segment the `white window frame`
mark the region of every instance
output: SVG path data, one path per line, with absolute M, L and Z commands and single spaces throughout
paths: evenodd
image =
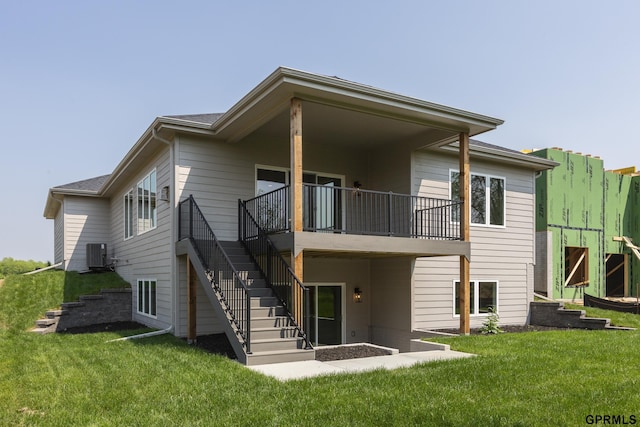
M 495 312 L 499 313 L 500 302 L 499 281 L 492 279 L 482 279 L 480 280 L 470 280 L 470 284 L 472 285 L 474 294 L 472 295 L 474 304 L 472 308 L 470 305 L 470 317 L 486 317 L 491 313 L 479 313 L 479 293 L 480 283 L 491 283 L 495 284 Z M 452 311 L 454 317 L 459 319 L 460 315 L 456 313 L 456 299 L 458 295 L 456 293 L 456 284 L 460 282 L 459 278 L 452 281 L 453 304 Z
M 157 302 L 158 290 L 157 279 L 153 278 L 139 278 L 137 281 L 136 294 L 137 292 L 136 305 L 136 310 L 138 314 L 148 317 L 157 318 Z M 153 295 L 155 299 L 151 305 Z M 151 292 L 153 287 L 156 292 Z M 148 285 L 148 289 L 144 287 Z M 141 285 L 142 287 L 142 293 L 141 290 Z
M 128 192 L 123 195 L 123 229 L 124 241 L 134 237 L 134 208 L 135 202 L 134 204 L 135 197 L 134 190 L 130 189 Z
M 136 190 L 136 203 L 138 211 L 136 216 L 137 220 L 137 234 L 140 235 L 157 228 L 157 173 L 155 167 L 137 183 Z M 149 181 L 149 186 L 148 197 L 145 197 L 144 193 L 145 189 L 144 185 L 147 178 Z M 156 187 L 152 188 L 151 183 L 151 178 L 153 174 L 154 181 Z M 146 210 L 148 215 L 148 218 L 143 217 Z M 142 196 L 142 202 L 140 202 L 141 194 Z
M 472 226 L 498 228 L 506 228 L 507 218 L 507 193 L 506 186 L 507 182 L 506 177 L 494 175 L 471 172 L 471 179 L 476 176 L 485 178 L 485 223 L 478 223 L 470 222 L 471 227 Z M 504 224 L 501 225 L 497 224 L 491 224 L 491 179 L 498 179 L 503 181 L 503 220 Z M 456 169 L 449 169 L 449 198 L 453 199 L 452 173 L 461 173 Z M 469 215 L 471 215 L 471 203 L 468 203 Z M 452 223 L 457 223 L 456 221 L 452 221 Z

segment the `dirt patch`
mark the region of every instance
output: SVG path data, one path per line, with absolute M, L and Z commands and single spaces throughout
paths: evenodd
M 4 282 L 4 279 L 0 279 L 0 286 L 1 288 Z
M 322 361 L 327 361 L 351 359 L 371 357 L 388 355 L 392 354 L 390 350 L 366 345 L 352 345 L 347 346 L 343 346 L 328 348 L 321 348 L 323 347 L 316 348 L 316 355 L 315 360 Z
M 237 360 L 234 350 L 225 334 L 215 334 L 200 336 L 197 337 L 195 346 L 204 350 L 210 353 L 221 355 L 233 360 Z

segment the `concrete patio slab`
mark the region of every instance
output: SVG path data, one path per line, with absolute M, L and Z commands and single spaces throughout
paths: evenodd
M 379 369 L 394 369 L 413 366 L 419 363 L 426 363 L 441 360 L 449 360 L 472 357 L 476 355 L 448 350 L 446 351 L 429 351 L 402 353 L 392 355 L 323 362 L 317 361 L 307 361 L 248 366 L 248 368 L 266 375 L 271 376 L 281 381 L 314 377 L 323 375 L 364 372 Z

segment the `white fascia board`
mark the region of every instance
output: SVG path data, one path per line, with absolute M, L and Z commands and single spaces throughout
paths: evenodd
M 491 130 L 504 123 L 503 120 L 490 117 L 386 91 L 365 85 L 338 78 L 319 75 L 283 67 L 280 67 L 246 95 L 232 107 L 212 125 L 212 129 L 217 133 L 221 132 L 257 104 L 281 88 L 286 88 L 274 103 L 280 103 L 282 98 L 297 96 L 301 98 L 321 102 L 348 105 L 352 108 L 361 105 L 364 111 L 374 109 L 380 113 L 388 109 L 392 116 L 397 115 L 417 117 L 423 115 L 425 121 L 432 121 L 438 119 L 460 122 L 473 126 L 485 128 L 481 131 Z
M 506 161 L 511 164 L 517 164 L 522 165 L 537 171 L 552 169 L 560 164 L 552 160 L 542 158 L 522 153 L 512 153 L 489 147 L 470 146 L 470 155 L 475 158 L 479 158 L 502 162 Z M 454 153 L 458 153 L 458 143 L 442 147 L 440 149 Z

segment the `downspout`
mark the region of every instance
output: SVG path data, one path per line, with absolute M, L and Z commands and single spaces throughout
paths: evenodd
M 57 263 L 43 268 L 28 272 L 24 273 L 21 274 L 23 275 L 30 275 L 45 271 L 56 268 L 62 266 L 62 265 L 64 261 Z
M 171 278 L 173 286 L 173 295 L 171 303 L 172 320 L 170 329 L 171 331 L 178 322 L 177 304 L 179 279 L 177 273 L 177 267 L 175 251 L 175 243 L 177 239 L 175 223 L 175 211 L 176 207 L 175 202 L 176 184 L 175 171 L 175 143 L 158 135 L 156 128 L 152 127 L 152 138 L 156 139 L 164 144 L 168 145 L 170 157 L 169 161 L 170 165 L 170 189 L 169 193 L 170 215 L 170 237 L 171 241 L 169 243 L 170 247 L 171 265 Z
M 127 340 L 144 338 L 171 333 L 173 330 L 173 326 L 171 326 L 167 328 L 166 329 L 154 331 L 137 335 L 129 336 L 121 338 L 111 340 L 107 341 L 107 343 Z

